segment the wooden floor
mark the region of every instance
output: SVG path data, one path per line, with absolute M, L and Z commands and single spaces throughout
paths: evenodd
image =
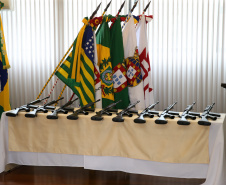
M 131 174 L 122 172 L 110 172 L 102 171 L 86 170 L 82 168 L 68 167 L 42 167 L 24 166 L 20 166 L 8 173 L 0 173 L 0 185 L 197 185 L 202 183 L 206 180 L 202 179 L 183 179 L 160 177 L 156 177 L 152 176 L 144 175 Z

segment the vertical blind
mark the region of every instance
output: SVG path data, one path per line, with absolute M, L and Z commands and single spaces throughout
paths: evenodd
M 156 0 L 151 2 L 150 6 L 146 13 L 154 16 L 154 19 L 148 24 L 149 52 L 152 71 L 152 76 L 155 101 L 159 100 L 160 103 L 157 109 L 162 110 L 174 101 L 178 102 L 174 109 L 181 112 L 187 105 L 196 101 L 195 111 L 203 111 L 207 104 L 216 103 L 215 107 L 212 111 L 221 112 L 226 112 L 226 90 L 220 87 L 221 83 L 226 82 L 226 66 L 225 62 L 226 52 L 225 44 L 226 38 L 226 5 L 224 0 Z M 14 9 L 11 11 L 1 11 L 2 16 L 8 54 L 9 60 L 12 67 L 8 70 L 10 79 L 10 97 L 12 108 L 19 106 L 35 99 L 55 68 L 74 40 L 82 26 L 82 21 L 83 17 L 90 16 L 100 2 L 102 2 L 101 8 L 98 12 L 98 16 L 102 14 L 103 10 L 109 1 L 104 0 L 14 0 Z M 124 0 L 113 0 L 111 5 L 107 13 L 115 15 Z M 142 13 L 144 8 L 149 0 L 140 0 L 137 7 L 134 11 L 135 15 Z M 64 84 L 59 81 L 53 93 L 53 99 L 58 97 Z M 48 95 L 57 77 L 54 77 L 47 87 L 42 96 L 44 97 Z M 124 8 L 121 14 L 128 14 L 129 4 L 133 5 L 133 1 L 127 0 Z M 68 87 L 64 93 L 65 101 L 69 99 L 72 93 Z

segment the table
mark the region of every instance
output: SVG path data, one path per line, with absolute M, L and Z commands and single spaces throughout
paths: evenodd
M 83 167 L 87 169 L 101 170 L 112 171 L 122 171 L 132 173 L 151 175 L 160 176 L 170 177 L 187 178 L 206 178 L 206 182 L 202 185 L 225 185 L 226 181 L 225 177 L 226 171 L 225 167 L 226 163 L 225 148 L 225 139 L 226 129 L 225 125 L 226 123 L 225 114 L 222 114 L 222 118 L 217 120 L 213 122 L 210 128 L 209 137 L 209 152 L 210 160 L 209 164 L 194 164 L 174 163 L 170 163 L 158 162 L 146 160 L 135 159 L 123 157 L 111 156 L 92 156 L 82 155 L 60 154 L 52 153 L 30 152 L 14 152 L 8 150 L 8 119 L 3 112 L 0 128 L 0 172 L 4 171 L 6 164 L 13 163 L 23 165 L 46 166 L 60 166 Z

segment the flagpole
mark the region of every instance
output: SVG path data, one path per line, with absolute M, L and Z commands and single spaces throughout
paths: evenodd
M 106 8 L 105 8 L 103 13 L 102 14 L 102 18 L 104 16 L 112 1 L 111 1 L 107 4 Z
M 122 27 L 122 29 L 123 29 L 125 25 L 131 16 L 131 15 L 133 11 L 137 5 L 139 1 L 140 0 L 137 0 L 132 8 L 127 16 L 125 21 Z
M 123 7 L 124 7 L 125 1 L 124 1 L 122 5 L 121 5 L 119 10 L 118 11 L 117 15 L 114 17 L 117 19 L 119 15 L 120 14 Z M 111 29 L 114 23 L 113 21 L 110 27 L 110 29 Z
M 74 43 L 73 43 L 63 57 L 53 72 L 49 78 L 46 83 L 43 87 L 41 91 L 37 97 L 36 99 L 40 99 L 39 98 L 43 92 L 50 81 L 53 76 L 60 66 L 64 61 L 64 60 L 72 48 Z M 58 78 L 54 84 L 56 85 L 56 84 L 58 80 Z M 54 85 L 53 88 L 54 90 Z
M 59 96 L 58 97 L 59 100 L 62 96 L 64 91 L 65 90 L 67 85 L 65 84 Z M 56 102 L 55 104 L 55 108 L 57 106 L 58 102 Z
M 140 17 L 140 21 L 141 19 L 141 18 L 145 13 L 148 8 L 149 8 L 151 1 L 146 5 L 146 6 L 143 11 L 142 15 Z
M 74 41 L 72 44 L 61 60 L 51 75 L 44 86 L 39 94 L 36 99 L 40 99 L 39 98 L 48 84 L 51 79 L 56 72 L 60 66 L 64 61 L 64 60 L 72 48 L 74 44 Z M 101 3 L 100 3 L 96 9 L 92 14 L 89 20 L 93 18 L 96 14 L 100 7 Z M 58 80 L 58 77 L 56 81 L 54 84 L 53 88 L 52 88 L 50 93 L 49 93 L 50 95 L 53 90 Z
M 145 13 L 148 8 L 149 8 L 151 1 L 146 5 L 146 6 L 143 11 L 143 12 L 139 18 L 140 21 L 142 17 Z M 137 23 L 136 27 L 138 25 Z

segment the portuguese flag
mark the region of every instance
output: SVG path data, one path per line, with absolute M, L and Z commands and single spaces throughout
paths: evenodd
M 100 73 L 101 82 L 102 100 L 102 108 L 104 108 L 110 104 L 114 102 L 113 86 L 112 71 L 112 67 L 110 53 L 110 30 L 106 21 L 107 16 L 104 16 L 103 21 L 103 22 L 100 26 L 96 34 L 97 52 L 98 58 L 98 62 Z
M 119 100 L 123 100 L 115 106 L 118 109 L 124 109 L 128 106 L 130 102 L 128 92 L 127 82 L 126 73 L 126 67 L 123 61 L 124 61 L 124 53 L 123 42 L 121 26 L 120 22 L 120 18 L 118 18 L 114 23 L 110 31 L 111 41 L 111 56 L 113 71 L 114 92 L 115 102 Z

